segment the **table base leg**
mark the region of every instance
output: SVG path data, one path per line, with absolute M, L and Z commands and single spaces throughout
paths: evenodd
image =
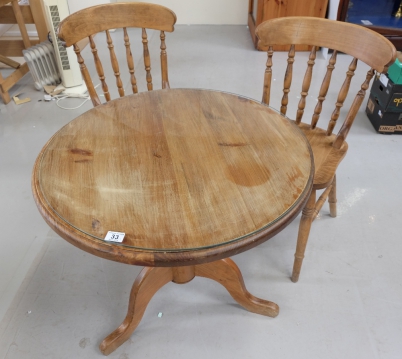
M 269 301 L 257 298 L 248 292 L 245 286 L 242 275 L 238 267 L 231 259 L 228 258 L 209 263 L 198 265 L 195 266 L 195 276 L 205 277 L 216 281 L 225 287 L 235 301 L 249 311 L 266 316 L 275 317 L 279 314 L 279 308 L 277 304 Z
M 100 350 L 104 355 L 108 355 L 126 341 L 131 335 L 138 325 L 150 300 L 157 291 L 166 284 L 171 281 L 181 284 L 191 281 L 196 276 L 203 277 L 211 279 L 223 285 L 237 302 L 247 310 L 255 313 L 272 317 L 276 317 L 279 312 L 279 308 L 275 303 L 258 298 L 250 294 L 246 289 L 241 272 L 237 266 L 231 259 L 228 258 L 209 263 L 192 266 L 182 267 L 146 267 L 140 272 L 133 285 L 130 295 L 128 311 L 125 319 L 121 325 L 113 332 L 104 339 L 100 345 Z
M 104 339 L 100 345 L 100 350 L 104 355 L 108 355 L 116 349 L 129 338 L 140 322 L 147 306 L 154 294 L 162 287 L 173 279 L 172 273 L 172 269 L 167 267 L 145 267 L 139 274 L 134 282 L 130 295 L 128 311 L 126 317 L 121 325 L 113 332 Z

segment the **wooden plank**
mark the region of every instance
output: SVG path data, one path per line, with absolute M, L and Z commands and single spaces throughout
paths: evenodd
M 2 8 L 1 7 L 0 16 L 0 24 L 16 24 L 17 22 L 12 7 L 7 5 Z M 32 24 L 34 23 L 34 19 L 30 6 L 24 5 L 20 5 L 22 16 L 25 24 Z
M 21 65 L 20 63 L 13 60 L 2 55 L 0 55 L 0 62 L 1 62 L 11 67 L 16 69 L 20 67 Z
M 49 30 L 48 31 L 43 5 L 43 1 L 41 0 L 30 0 L 30 6 L 33 18 L 37 31 L 40 42 L 46 41 Z
M 2 84 L 4 79 L 3 78 L 0 72 L 0 96 L 5 104 L 9 103 L 10 101 L 11 100 L 9 95 L 8 92 L 3 92 L 1 88 L 1 84 Z
M 27 32 L 23 17 L 21 12 L 20 7 L 17 1 L 12 1 L 12 5 L 16 19 L 25 48 L 27 48 L 31 47 L 31 43 Z
M 22 56 L 22 52 L 25 48 L 24 44 L 22 40 L 0 40 L 0 51 L 1 55 L 10 57 L 20 57 Z M 31 45 L 33 46 L 39 43 L 41 41 L 37 40 L 31 40 Z
M 29 71 L 28 65 L 25 62 L 20 68 L 15 71 L 9 76 L 5 79 L 3 81 L 0 85 L 0 89 L 2 92 L 6 92 L 19 80 Z

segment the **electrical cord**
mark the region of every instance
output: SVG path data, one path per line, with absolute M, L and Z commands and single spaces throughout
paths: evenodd
M 52 96 L 57 99 L 56 104 L 59 108 L 67 110 L 74 110 L 79 108 L 85 104 L 86 102 L 90 100 L 90 96 L 88 95 L 70 94 L 63 94 L 65 95 L 60 95 Z M 62 99 L 63 100 L 67 98 L 80 98 L 85 99 L 79 106 L 68 108 L 60 105 L 59 103 Z
M 67 110 L 74 110 L 79 108 L 85 104 L 85 103 L 91 99 L 89 95 L 88 94 L 84 94 L 62 93 L 62 94 L 54 96 L 52 97 L 56 99 L 57 99 L 56 104 L 59 108 Z M 64 107 L 59 104 L 60 101 L 65 99 L 68 98 L 81 98 L 85 100 L 79 105 L 75 107 L 70 108 Z M 99 87 L 100 84 L 98 84 L 94 87 L 95 90 L 98 86 Z M 65 90 L 68 91 L 68 89 Z

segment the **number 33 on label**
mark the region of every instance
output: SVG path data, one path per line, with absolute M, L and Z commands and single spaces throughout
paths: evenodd
M 123 241 L 125 234 L 125 233 L 120 232 L 108 231 L 107 235 L 106 235 L 104 240 L 107 241 L 116 242 L 120 243 Z

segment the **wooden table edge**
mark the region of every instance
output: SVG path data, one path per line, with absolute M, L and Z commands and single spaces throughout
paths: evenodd
M 48 225 L 59 235 L 64 239 L 73 245 L 87 252 L 106 259 L 133 265 L 160 267 L 185 266 L 206 263 L 229 257 L 241 253 L 254 247 L 266 241 L 281 231 L 294 220 L 304 207 L 310 195 L 313 185 L 314 163 L 311 148 L 309 147 L 312 164 L 309 179 L 305 188 L 299 198 L 299 202 L 295 205 L 278 220 L 271 225 L 260 230 L 244 238 L 214 247 L 197 249 L 179 252 L 168 251 L 170 252 L 137 249 L 113 243 L 108 243 L 104 241 L 88 235 L 76 229 L 72 226 L 68 224 L 57 215 L 41 195 L 39 181 L 37 173 L 45 146 L 39 154 L 35 162 L 32 175 L 32 191 L 35 203 L 40 213 Z

